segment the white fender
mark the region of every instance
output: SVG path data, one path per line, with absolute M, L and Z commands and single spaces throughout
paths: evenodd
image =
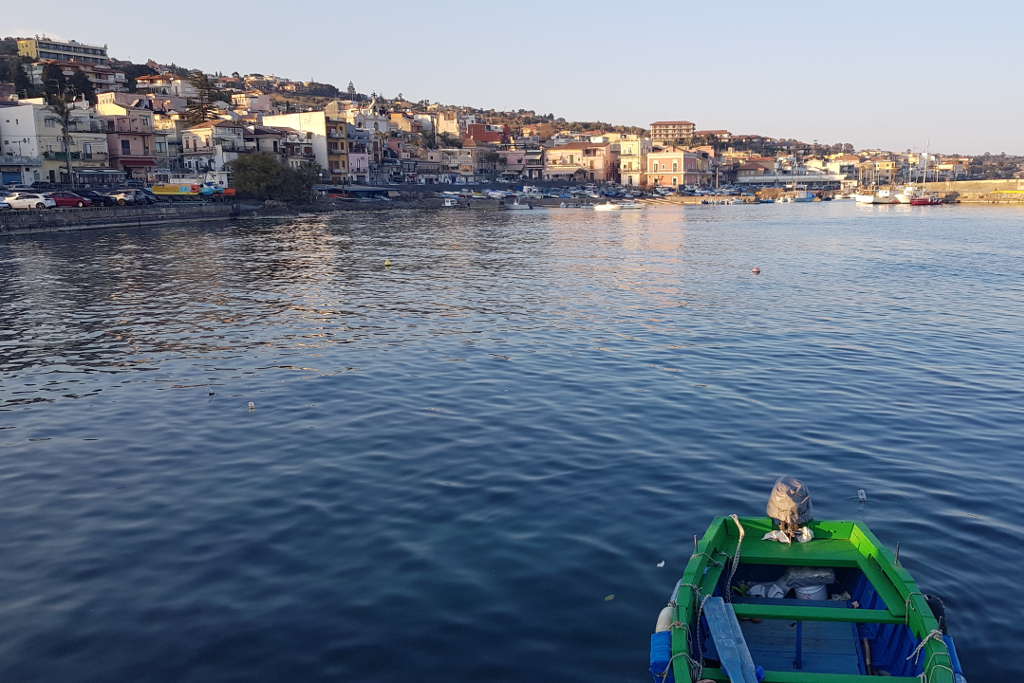
M 659 613 L 656 624 L 655 632 L 661 632 L 670 630 L 670 626 L 674 620 L 674 609 L 672 605 L 666 605 Z

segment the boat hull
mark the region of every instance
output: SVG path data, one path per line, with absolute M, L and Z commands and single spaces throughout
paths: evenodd
M 762 538 L 775 529 L 769 517 L 716 517 L 698 544 L 661 615 L 651 640 L 651 680 L 662 681 L 671 673 L 676 683 L 691 683 L 699 678 L 730 680 L 727 670 L 741 660 L 763 666 L 768 680 L 815 680 L 812 674 L 846 674 L 845 681 L 861 683 L 876 680 L 868 675 L 882 671 L 907 681 L 927 671 L 929 683 L 958 683 L 964 679 L 951 637 L 943 634 L 944 611 L 932 606 L 941 602 L 922 593 L 916 582 L 863 523 L 846 521 L 815 521 L 808 524 L 814 539 L 804 543 L 783 543 Z M 715 638 L 728 631 L 722 624 L 722 600 L 728 620 L 735 620 L 743 636 Z M 714 596 L 716 613 L 704 611 Z M 692 633 L 709 634 L 697 642 Z

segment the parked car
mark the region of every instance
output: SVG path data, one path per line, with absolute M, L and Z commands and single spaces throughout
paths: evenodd
M 117 204 L 116 200 L 114 198 L 96 191 L 90 190 L 77 190 L 75 193 L 88 200 L 95 206 L 113 206 Z
M 140 204 L 153 204 L 156 200 L 151 198 L 144 192 L 137 188 L 128 188 L 111 191 L 107 194 L 113 198 L 118 205 Z
M 83 207 L 92 206 L 92 201 L 76 193 L 67 191 L 57 191 L 48 193 L 45 195 L 55 201 L 57 207 Z
M 40 209 L 47 208 L 52 208 L 56 206 L 56 202 L 52 199 L 40 193 L 19 192 L 6 196 L 3 201 L 9 204 L 12 208 L 19 209 L 29 209 L 36 208 Z

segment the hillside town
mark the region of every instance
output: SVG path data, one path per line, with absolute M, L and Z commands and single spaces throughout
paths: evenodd
M 915 151 L 857 150 L 849 143 L 821 144 L 704 127 L 683 118 L 651 122 L 645 128 L 570 121 L 531 111 L 496 111 L 359 92 L 351 81 L 344 90 L 327 83 L 301 82 L 266 74 L 209 74 L 171 64 L 122 62 L 109 56 L 107 46 L 37 37 L 4 38 L 0 49 L 0 184 L 10 186 L 118 187 L 132 184 L 203 183 L 231 188 L 237 160 L 259 151 L 274 156 L 284 168 L 312 168 L 325 186 L 357 186 L 504 183 L 613 183 L 629 188 L 659 188 L 682 192 L 725 186 L 749 188 L 790 187 L 840 190 L 902 182 L 1024 177 L 1024 159 L 1002 155 L 973 156 Z

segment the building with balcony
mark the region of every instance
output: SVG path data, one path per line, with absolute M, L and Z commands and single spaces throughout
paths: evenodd
M 245 92 L 231 95 L 231 102 L 232 106 L 248 113 L 269 113 L 273 111 L 272 101 L 270 95 L 257 92 Z
M 544 156 L 543 179 L 580 182 L 586 181 L 597 182 L 614 182 L 618 180 L 618 152 L 612 149 L 611 143 L 572 142 L 567 144 L 545 148 Z
M 68 139 L 64 139 L 61 117 L 41 100 L 34 100 L 17 105 L 0 108 L 0 172 L 4 184 L 29 183 L 43 181 L 65 183 L 80 182 L 79 174 L 87 169 L 107 169 L 108 153 L 104 126 L 87 106 L 72 108 L 69 118 Z
M 43 86 L 44 72 L 47 66 L 52 65 L 60 69 L 65 78 L 69 79 L 79 72 L 83 73 L 92 85 L 95 92 L 114 91 L 118 92 L 127 91 L 127 81 L 125 73 L 115 69 L 105 64 L 93 64 L 76 62 L 49 60 L 42 60 L 25 66 L 25 71 L 32 85 Z
M 136 78 L 136 90 L 140 92 L 149 92 L 185 98 L 193 98 L 198 96 L 198 91 L 188 78 L 183 77 L 172 74 L 161 74 L 159 75 L 144 75 Z
M 262 125 L 272 127 L 289 128 L 312 135 L 309 140 L 316 163 L 322 168 L 325 181 L 335 184 L 342 184 L 348 182 L 350 173 L 348 156 L 349 152 L 348 126 L 344 120 L 336 116 L 330 115 L 325 111 L 315 111 L 267 116 L 263 117 Z
M 18 55 L 35 60 L 49 59 L 54 60 L 80 62 L 90 64 L 109 64 L 110 60 L 106 46 L 89 45 L 75 41 L 62 41 L 43 37 L 17 39 Z
M 636 135 L 622 135 L 618 143 L 619 149 L 619 176 L 621 184 L 629 186 L 640 186 L 644 184 L 643 177 L 647 156 L 652 150 L 651 139 Z
M 212 120 L 185 129 L 182 133 L 182 156 L 184 169 L 196 175 L 215 174 L 226 184 L 230 185 L 230 173 L 229 164 L 247 151 L 245 136 L 245 126 L 239 122 L 223 120 Z
M 654 145 L 672 144 L 678 141 L 689 141 L 693 136 L 695 128 L 695 123 L 688 121 L 680 120 L 678 121 L 658 121 L 650 124 L 651 130 L 651 140 Z
M 652 151 L 647 156 L 647 165 L 645 171 L 646 185 L 656 187 L 708 186 L 711 182 L 710 160 L 707 154 L 680 148 L 672 147 L 666 149 Z
M 154 138 L 154 112 L 148 107 L 125 106 L 114 102 L 101 102 L 96 105 L 95 109 L 98 116 L 106 124 L 107 144 L 111 167 L 124 172 L 127 178 L 147 180 L 151 171 L 156 165 Z

